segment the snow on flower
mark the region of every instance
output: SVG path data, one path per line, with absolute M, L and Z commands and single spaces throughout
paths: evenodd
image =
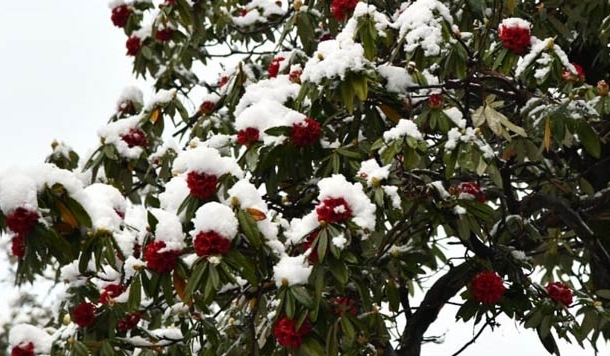
M 159 252 L 163 252 L 173 250 L 181 250 L 186 246 L 184 240 L 184 234 L 182 230 L 182 225 L 175 214 L 161 209 L 150 209 L 149 212 L 158 220 L 155 230 L 155 241 L 162 241 L 166 244 L 163 249 L 159 250 Z
M 119 191 L 113 186 L 101 183 L 96 183 L 86 187 L 83 190 L 87 198 L 83 206 L 89 215 L 94 229 L 102 229 L 110 231 L 116 231 L 120 230 L 126 210 L 126 203 L 125 199 Z
M 386 141 L 395 140 L 405 136 L 413 138 L 417 140 L 423 140 L 423 136 L 413 121 L 406 119 L 401 119 L 396 126 L 387 131 L 383 135 L 383 139 Z
M 361 17 L 370 17 L 375 24 L 375 28 L 380 36 L 385 36 L 385 30 L 392 25 L 386 15 L 378 11 L 374 5 L 363 2 L 358 2 L 355 7 L 352 17 L 346 26 L 351 26 L 350 22 L 354 20 L 355 23 Z
M 35 326 L 27 324 L 17 324 L 10 329 L 9 336 L 9 345 L 12 347 L 22 346 L 26 347 L 29 343 L 33 345 L 33 352 L 36 354 L 49 354 L 51 350 L 53 339 L 48 333 Z
M 192 221 L 194 228 L 189 234 L 194 238 L 201 232 L 214 231 L 229 240 L 233 240 L 238 231 L 238 221 L 231 208 L 223 204 L 216 202 L 209 202 L 200 207 L 196 212 L 195 216 Z
M 357 176 L 366 180 L 368 186 L 374 186 L 378 185 L 381 180 L 388 178 L 389 174 L 390 165 L 388 165 L 381 167 L 374 158 L 364 161 L 363 161 L 359 170 L 357 173 Z
M 235 160 L 230 157 L 224 157 L 215 149 L 201 145 L 194 148 L 189 149 L 185 151 L 181 151 L 178 156 L 174 161 L 173 172 L 177 174 L 188 172 L 198 172 L 216 176 L 218 178 L 226 174 L 230 174 L 238 178 L 243 177 L 243 172 Z
M 144 111 L 149 111 L 159 105 L 163 105 L 168 103 L 176 97 L 177 89 L 173 88 L 174 89 L 162 89 L 157 92 L 151 99 L 147 104 Z
M 531 43 L 531 24 L 527 21 L 523 19 L 514 17 L 505 19 L 500 24 L 498 30 L 498 34 L 503 46 L 517 54 L 525 52 Z
M 136 159 L 140 157 L 144 150 L 143 146 L 137 145 L 131 145 L 125 140 L 122 138 L 129 135 L 131 131 L 137 129 L 140 119 L 138 116 L 133 116 L 128 118 L 122 119 L 108 124 L 98 130 L 97 134 L 102 139 L 105 144 L 112 144 L 116 149 L 119 155 L 128 159 Z
M 19 172 L 5 172 L 0 178 L 0 209 L 7 215 L 18 208 L 22 208 L 30 210 L 38 210 L 37 191 L 37 186 L 36 181 L 26 174 L 22 174 Z
M 375 227 L 375 215 L 376 207 L 365 194 L 361 183 L 349 183 L 343 175 L 332 175 L 334 176 L 322 179 L 318 184 L 320 191 L 318 198 L 319 201 L 323 201 L 328 198 L 344 198 L 352 212 L 352 221 L 364 229 L 373 230 Z
M 143 106 L 143 95 L 142 91 L 138 88 L 134 86 L 129 86 L 124 88 L 117 101 L 117 111 L 123 114 L 128 115 L 132 115 L 136 114 L 136 106 Z
M 281 2 L 270 0 L 252 0 L 247 3 L 246 7 L 241 10 L 238 16 L 231 16 L 232 21 L 236 26 L 243 27 L 247 27 L 259 23 L 267 23 L 270 16 L 283 16 L 287 11 L 281 7 Z
M 416 85 L 411 76 L 406 69 L 402 67 L 392 66 L 388 64 L 382 64 L 377 67 L 378 72 L 386 81 L 386 89 L 391 92 L 400 93 L 406 93 L 407 89 Z
M 307 264 L 305 255 L 291 256 L 284 255 L 273 268 L 274 272 L 274 278 L 276 285 L 278 288 L 284 285 L 288 286 L 306 284 L 313 267 Z
M 418 47 L 422 49 L 425 56 L 438 56 L 441 52 L 441 45 L 443 41 L 442 35 L 443 29 L 442 25 L 444 21 L 451 26 L 453 21 L 450 11 L 445 5 L 436 0 L 419 0 L 414 2 L 403 11 L 394 22 L 392 26 L 399 29 L 399 39 L 404 39 L 405 43 L 404 47 L 406 52 L 414 52 Z

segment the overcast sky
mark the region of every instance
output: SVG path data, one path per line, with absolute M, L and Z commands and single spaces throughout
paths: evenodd
M 97 143 L 96 129 L 105 123 L 114 110 L 117 97 L 123 88 L 136 82 L 131 75 L 131 58 L 125 56 L 125 35 L 112 25 L 106 0 L 16 0 L 3 2 L 0 14 L 0 62 L 2 70 L 0 93 L 0 172 L 16 165 L 25 166 L 42 162 L 50 152 L 50 144 L 55 139 L 63 141 L 82 154 Z M 541 356 L 546 354 L 533 330 L 518 331 L 513 321 L 505 320 L 501 328 L 494 332 L 487 332 L 461 355 L 472 356 Z M 445 343 L 424 345 L 422 356 L 451 355 L 473 336 L 473 326 L 454 323 L 455 307 L 444 308 L 443 320 L 434 324 L 430 334 L 446 334 Z M 593 351 L 586 351 L 574 346 L 562 346 L 562 354 L 570 356 L 593 355 Z M 0 296 L 0 307 L 4 303 Z M 610 354 L 602 352 L 601 356 Z

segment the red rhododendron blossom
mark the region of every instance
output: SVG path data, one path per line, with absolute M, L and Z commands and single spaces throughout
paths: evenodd
M 11 245 L 11 251 L 14 256 L 20 259 L 24 257 L 25 253 L 25 242 L 24 238 L 22 234 L 18 234 L 13 237 Z
M 502 42 L 502 45 L 516 54 L 520 54 L 526 51 L 531 46 L 531 36 L 530 25 L 527 21 L 517 18 L 510 18 L 502 21 L 499 27 L 499 37 Z
M 503 284 L 502 278 L 494 271 L 484 271 L 476 275 L 471 281 L 470 288 L 472 294 L 475 300 L 481 303 L 490 305 L 497 304 L 501 299 L 506 289 Z
M 287 348 L 296 349 L 300 347 L 303 341 L 303 336 L 307 334 L 311 331 L 311 327 L 306 319 L 305 323 L 304 321 L 298 330 L 296 329 L 297 321 L 289 318 L 286 316 L 281 316 L 276 322 L 274 328 L 274 334 L 279 344 Z
M 274 78 L 278 76 L 280 64 L 281 61 L 285 60 L 285 58 L 280 56 L 280 57 L 275 58 L 273 59 L 268 67 L 268 75 L 270 78 Z
M 96 307 L 91 303 L 83 301 L 74 308 L 72 320 L 80 327 L 85 327 L 93 325 L 95 322 L 95 317 Z
M 226 76 L 222 76 L 220 79 L 219 83 L 219 87 L 221 87 L 221 88 L 225 85 L 226 85 L 228 81 L 228 77 Z
M 202 172 L 190 171 L 187 176 L 187 185 L 190 191 L 190 194 L 195 197 L 202 200 L 208 198 L 216 192 L 217 178 L 215 175 L 207 174 Z
M 35 355 L 34 350 L 34 346 L 32 342 L 28 342 L 27 344 L 23 343 L 21 343 L 13 347 L 11 351 L 11 356 L 33 356 Z
M 343 296 L 338 296 L 331 299 L 331 304 L 335 305 L 334 312 L 337 314 L 342 315 L 346 312 L 354 316 L 357 314 L 357 306 L 355 301 L 351 298 Z
M 142 43 L 140 38 L 136 36 L 132 36 L 127 39 L 126 44 L 127 51 L 127 55 L 132 56 L 133 56 L 137 55 L 141 48 Z
M 480 202 L 483 203 L 487 200 L 486 199 L 485 195 L 481 190 L 480 186 L 475 182 L 461 182 L 458 187 L 458 191 L 462 194 L 468 194 L 472 196 Z
M 433 109 L 439 109 L 442 107 L 443 99 L 442 95 L 440 94 L 431 94 L 428 98 L 428 105 Z
M 199 111 L 203 114 L 209 114 L 213 112 L 215 108 L 216 104 L 214 102 L 207 100 L 200 105 Z
M 99 299 L 99 303 L 105 305 L 112 301 L 113 299 L 117 297 L 122 293 L 123 293 L 124 289 L 121 285 L 117 284 L 108 284 L 103 290 L 101 294 Z
M 123 332 L 132 329 L 137 326 L 141 318 L 141 312 L 136 312 L 134 313 L 130 313 L 126 314 L 125 318 L 121 320 L 117 323 L 117 328 L 119 332 Z
M 301 80 L 300 78 L 302 74 L 302 70 L 298 69 L 294 70 L 289 73 L 289 80 L 293 83 L 301 84 Z
M 260 137 L 259 134 L 259 130 L 255 128 L 250 127 L 244 130 L 239 130 L 238 134 L 237 135 L 237 140 L 238 144 L 244 145 L 249 148 L 253 143 L 258 141 Z
M 138 147 L 147 147 L 148 143 L 146 135 L 141 129 L 131 128 L 128 134 L 120 136 L 122 140 L 127 143 L 129 148 Z
M 19 235 L 27 235 L 31 230 L 34 226 L 38 220 L 39 216 L 37 212 L 20 207 L 19 207 L 10 214 L 6 216 L 6 224 L 9 229 Z
M 196 252 L 198 256 L 203 257 L 207 257 L 213 255 L 223 255 L 227 254 L 230 250 L 232 241 L 214 231 L 207 231 L 205 232 L 199 232 L 196 236 L 193 243 Z
M 302 147 L 310 145 L 316 142 L 319 138 L 321 133 L 321 129 L 320 124 L 316 121 L 308 117 L 302 122 L 297 123 L 293 124 L 291 131 L 292 141 L 298 146 Z
M 170 40 L 171 40 L 174 30 L 174 29 L 170 27 L 165 27 L 167 28 L 158 29 L 155 35 L 155 37 L 158 41 L 162 42 L 166 42 Z
M 568 306 L 572 304 L 573 298 L 572 292 L 570 288 L 566 285 L 560 282 L 553 282 L 548 284 L 545 288 L 550 297 L 554 302 L 564 304 L 562 305 Z
M 239 16 L 242 17 L 246 16 L 248 14 L 249 10 L 246 8 L 244 8 L 239 11 Z
M 354 10 L 359 1 L 360 0 L 332 0 L 330 8 L 333 16 L 338 22 L 344 20 L 348 13 Z
M 161 252 L 166 246 L 165 241 L 155 241 L 147 245 L 145 252 L 145 258 L 148 268 L 160 274 L 162 273 L 169 272 L 173 270 L 182 251 L 172 250 L 168 250 Z
M 324 221 L 328 223 L 335 223 L 344 221 L 348 219 L 352 216 L 352 211 L 345 199 L 341 198 L 327 198 L 320 203 L 316 208 L 316 212 L 318 216 L 318 221 Z
M 114 25 L 121 28 L 125 27 L 129 18 L 132 13 L 132 12 L 131 8 L 127 5 L 123 4 L 124 5 L 120 5 L 113 8 L 112 11 L 111 19 Z
M 562 79 L 566 81 L 577 82 L 583 82 L 585 79 L 585 75 L 584 71 L 580 65 L 575 63 L 571 63 L 574 67 L 576 70 L 577 74 L 572 73 L 569 69 L 565 68 L 562 71 Z
M 165 3 L 167 5 L 174 5 L 176 2 L 176 0 L 165 0 L 164 4 Z

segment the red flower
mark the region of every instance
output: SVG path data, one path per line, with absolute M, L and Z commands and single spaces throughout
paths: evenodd
M 225 237 L 212 230 L 212 231 L 201 232 L 197 234 L 194 240 L 193 244 L 196 252 L 198 256 L 203 257 L 207 257 L 213 255 L 219 254 L 224 255 L 228 253 L 231 247 L 231 241 Z
M 442 107 L 443 99 L 442 95 L 440 94 L 431 94 L 428 98 L 428 105 L 433 109 L 439 109 Z
M 174 5 L 176 2 L 176 0 L 165 0 L 165 5 Z
M 132 329 L 137 326 L 141 318 L 141 312 L 138 311 L 138 312 L 126 314 L 125 318 L 119 321 L 117 325 L 117 328 L 119 332 L 123 332 Z
M 33 356 L 35 355 L 34 350 L 34 346 L 32 342 L 29 342 L 26 344 L 23 342 L 13 347 L 11 352 L 11 356 Z
M 127 143 L 129 148 L 138 147 L 147 147 L 148 143 L 146 135 L 141 129 L 131 128 L 128 134 L 120 136 L 122 140 Z
M 473 296 L 475 300 L 481 303 L 490 305 L 499 303 L 505 291 L 502 278 L 494 271 L 485 271 L 479 273 L 472 279 L 470 287 Z
M 25 242 L 24 238 L 22 234 L 18 234 L 13 237 L 11 247 L 11 251 L 14 256 L 20 259 L 24 257 L 25 253 Z
M 226 76 L 222 76 L 220 79 L 219 83 L 219 87 L 221 88 L 225 85 L 226 85 L 228 81 L 228 77 Z
M 343 296 L 338 296 L 331 299 L 331 304 L 335 305 L 334 312 L 342 316 L 346 312 L 354 316 L 357 314 L 357 306 L 355 301 L 351 298 Z
M 132 36 L 127 39 L 126 44 L 127 51 L 127 55 L 132 56 L 133 56 L 137 55 L 141 48 L 142 43 L 140 38 L 136 36 Z
M 310 145 L 316 142 L 320 136 L 321 132 L 321 128 L 319 123 L 311 118 L 307 117 L 303 122 L 293 124 L 291 131 L 292 139 L 295 145 L 302 147 Z
M 295 349 L 299 348 L 303 341 L 303 336 L 307 334 L 311 331 L 311 327 L 308 321 L 303 322 L 299 329 L 297 331 L 296 327 L 297 321 L 290 319 L 286 316 L 281 316 L 276 322 L 274 328 L 274 334 L 279 344 L 285 347 Z
M 548 284 L 545 288 L 550 297 L 554 302 L 564 304 L 562 305 L 568 306 L 572 304 L 573 298 L 571 289 L 566 285 L 560 282 L 553 282 Z
M 174 30 L 170 27 L 165 27 L 167 28 L 159 29 L 157 31 L 155 37 L 158 41 L 162 42 L 166 42 L 170 40 L 171 40 Z
M 91 303 L 83 301 L 74 308 L 73 313 L 73 319 L 76 324 L 81 327 L 85 327 L 93 325 L 95 322 L 95 317 L 96 307 Z
M 209 114 L 213 112 L 215 108 L 216 104 L 214 102 L 207 100 L 200 105 L 199 110 L 202 114 Z
M 124 289 L 121 285 L 117 284 L 108 284 L 103 290 L 101 294 L 99 299 L 99 303 L 105 305 L 118 296 L 122 293 L 123 293 Z
M 332 0 L 330 8 L 333 16 L 338 22 L 344 20 L 348 13 L 354 10 L 359 0 Z
M 205 173 L 201 173 L 194 171 L 190 171 L 187 176 L 187 185 L 190 190 L 190 194 L 195 197 L 202 200 L 207 198 L 216 192 L 217 178 L 215 175 L 210 175 Z
M 248 148 L 255 142 L 259 140 L 259 130 L 255 128 L 250 127 L 244 130 L 239 130 L 238 134 L 237 135 L 237 140 L 238 144 L 244 145 Z
M 328 223 L 333 223 L 340 222 L 344 221 L 348 219 L 352 216 L 352 211 L 345 199 L 341 198 L 327 198 L 319 204 L 316 208 L 316 212 L 318 216 L 318 221 L 324 221 Z
M 517 22 L 505 23 L 505 21 L 499 26 L 499 37 L 502 42 L 502 45 L 517 54 L 521 54 L 527 50 L 531 44 L 531 32 L 529 27 L 525 27 L 524 25 Z
M 571 63 L 575 68 L 577 73 L 576 75 L 572 73 L 569 69 L 565 68 L 562 71 L 562 79 L 566 81 L 576 82 L 579 83 L 584 81 L 585 79 L 585 75 L 584 71 L 580 65 L 575 63 Z
M 281 61 L 285 60 L 285 58 L 280 56 L 280 57 L 275 58 L 273 59 L 268 67 L 268 75 L 270 78 L 274 78 L 278 76 L 280 64 Z
M 461 193 L 469 194 L 471 195 L 480 202 L 483 203 L 487 200 L 486 199 L 485 195 L 481 190 L 480 186 L 475 182 L 461 182 L 458 187 L 458 191 Z
M 165 241 L 155 241 L 147 245 L 145 253 L 145 259 L 147 263 L 147 267 L 152 270 L 160 274 L 162 273 L 169 272 L 173 270 L 182 251 L 174 250 L 170 250 L 158 252 L 166 247 Z
M 302 70 L 298 69 L 296 70 L 294 70 L 289 73 L 289 80 L 293 83 L 301 84 L 301 80 L 300 78 L 302 73 Z
M 305 251 L 312 247 L 312 246 L 316 240 L 319 234 L 320 230 L 314 230 L 308 237 L 306 241 L 303 244 L 303 250 Z M 319 259 L 318 253 L 317 252 L 317 248 L 313 248 L 308 256 L 308 260 L 313 263 L 317 263 Z
M 136 109 L 134 103 L 130 100 L 125 100 L 120 102 L 117 108 L 117 112 L 121 114 L 128 115 L 133 115 L 136 113 Z
M 132 12 L 131 8 L 127 5 L 123 4 L 116 7 L 112 9 L 112 12 L 111 19 L 114 25 L 121 28 L 125 27 L 129 18 L 132 13 Z
M 244 8 L 239 11 L 239 16 L 242 17 L 246 16 L 249 11 L 247 8 Z
M 12 231 L 19 235 L 27 235 L 31 230 L 34 226 L 38 220 L 39 216 L 37 212 L 20 207 L 19 207 L 6 217 L 6 223 L 8 228 Z

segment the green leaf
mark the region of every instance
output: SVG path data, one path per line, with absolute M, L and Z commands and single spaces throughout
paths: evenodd
M 190 300 L 193 293 L 198 287 L 201 281 L 203 275 L 207 268 L 208 262 L 198 261 L 193 265 L 193 271 L 187 281 L 187 284 L 185 290 L 185 295 L 184 300 Z
M 601 152 L 601 146 L 598 134 L 594 131 L 588 123 L 584 121 L 577 121 L 576 131 L 585 150 L 595 158 L 600 158 Z
M 237 214 L 238 220 L 241 227 L 247 239 L 252 246 L 257 249 L 261 248 L 262 243 L 260 233 L 257 226 L 256 222 L 251 215 L 240 209 Z
M 304 287 L 300 286 L 294 286 L 290 287 L 290 292 L 296 299 L 298 301 L 303 305 L 309 309 L 313 308 L 313 300 L 306 289 Z
M 141 279 L 139 276 L 134 278 L 131 284 L 127 304 L 127 308 L 130 310 L 138 310 L 140 306 L 141 300 L 141 291 L 142 287 L 141 283 Z
M 389 280 L 386 285 L 386 295 L 388 299 L 389 307 L 390 311 L 395 312 L 399 311 L 400 303 L 400 297 L 397 285 L 396 284 L 393 280 Z
M 337 339 L 338 325 L 339 320 L 330 327 L 327 333 L 326 340 L 326 350 L 325 355 L 332 356 L 338 356 L 338 346 Z
M 610 300 L 610 289 L 600 289 L 595 292 L 599 297 Z
M 348 273 L 347 266 L 343 262 L 332 257 L 330 257 L 327 259 L 330 271 L 333 276 L 342 286 L 348 283 Z

